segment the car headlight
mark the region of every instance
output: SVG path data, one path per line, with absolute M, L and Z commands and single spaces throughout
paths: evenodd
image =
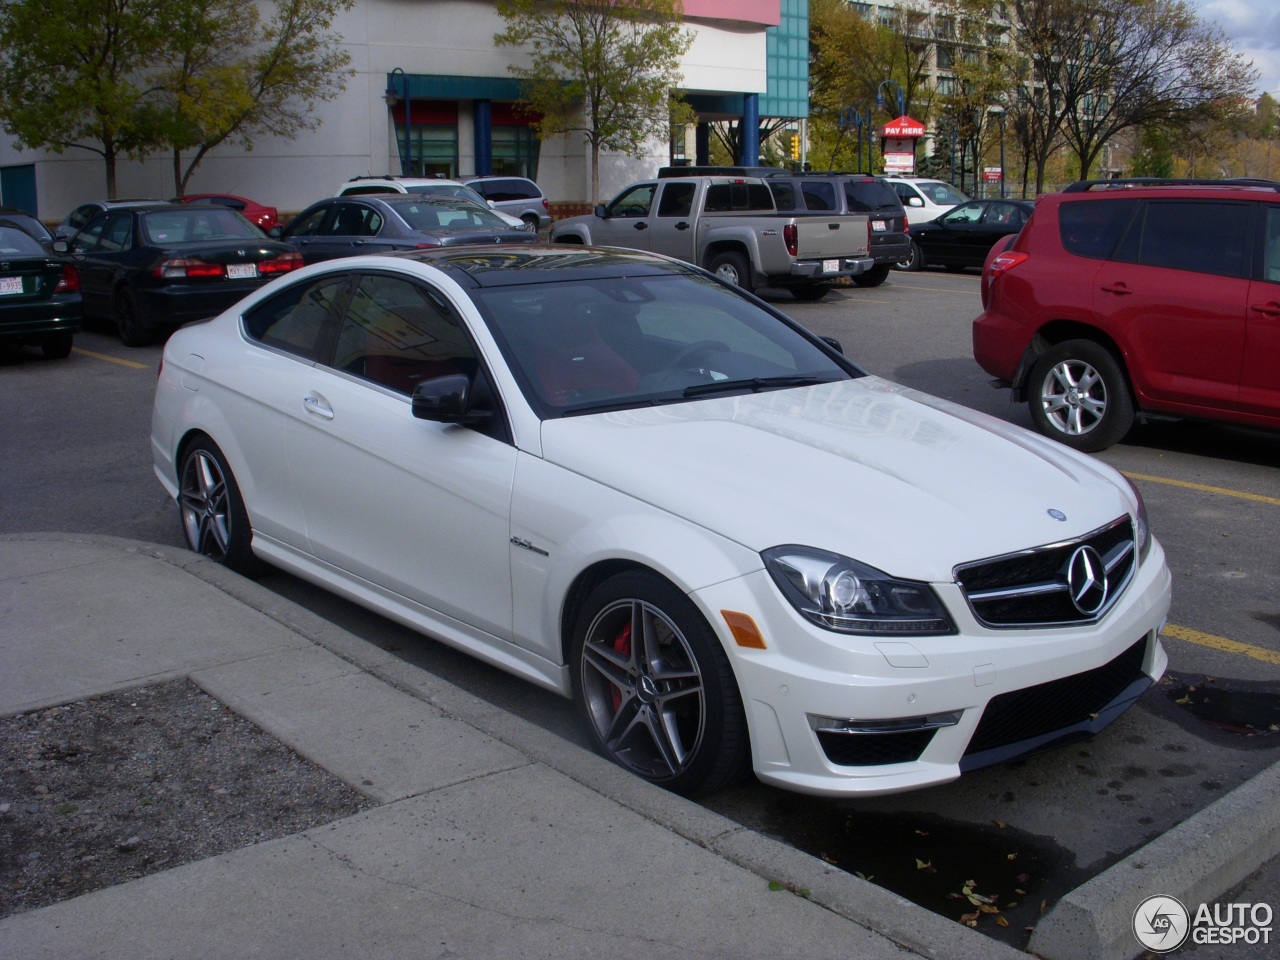
M 1141 493 L 1133 481 L 1125 477 L 1137 503 L 1137 507 L 1134 518 L 1135 528 L 1136 551 L 1139 563 L 1145 558 L 1149 552 L 1152 539 L 1144 500 Z
M 767 570 L 786 598 L 802 615 L 823 628 L 844 633 L 868 635 L 917 636 L 950 634 L 958 632 L 942 603 L 929 584 L 895 578 L 857 561 L 818 549 L 787 544 L 764 551 L 762 556 Z

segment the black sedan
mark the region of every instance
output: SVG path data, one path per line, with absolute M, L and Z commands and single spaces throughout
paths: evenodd
M 72 240 L 71 253 L 80 273 L 86 316 L 114 321 L 121 340 L 128 346 L 141 346 L 157 338 L 167 328 L 216 315 L 268 281 L 304 265 L 293 245 L 272 239 L 238 213 L 222 208 L 151 204 L 114 207 L 92 220 Z
M 52 255 L 45 247 L 27 232 L 11 222 L 0 218 L 0 342 L 38 345 L 48 358 L 65 358 L 71 351 L 74 333 L 81 328 L 82 305 L 77 271 L 66 259 Z
M 955 270 L 967 267 L 982 267 L 992 245 L 1002 237 L 1019 232 L 1035 208 L 1032 201 L 1000 199 L 972 200 L 957 206 L 933 220 L 910 226 L 911 258 L 898 265 L 901 269 L 919 270 L 926 266 L 936 265 Z
M 525 225 L 512 226 L 490 209 L 459 197 L 408 194 L 327 198 L 309 207 L 292 220 L 282 238 L 293 243 L 308 264 L 340 257 L 364 254 L 385 254 L 400 250 L 482 243 L 535 243 L 538 235 Z

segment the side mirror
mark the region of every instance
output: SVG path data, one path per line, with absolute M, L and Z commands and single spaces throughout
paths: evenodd
M 412 416 L 419 419 L 450 424 L 473 425 L 484 423 L 492 417 L 493 411 L 472 409 L 472 381 L 466 376 L 459 373 L 427 379 L 416 386 L 411 397 Z
M 267 236 L 273 239 L 280 239 L 283 234 L 283 229 L 278 225 L 276 225 L 267 230 Z
M 70 245 L 68 241 L 64 239 L 54 239 L 51 246 L 54 253 L 64 254 L 68 253 Z
M 602 219 L 607 218 L 606 207 L 602 204 L 596 204 L 593 211 L 595 217 Z
M 908 197 L 907 205 L 913 207 L 924 207 L 924 201 L 918 196 Z

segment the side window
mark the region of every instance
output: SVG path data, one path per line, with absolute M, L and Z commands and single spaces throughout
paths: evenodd
M 82 205 L 71 214 L 68 221 L 71 228 L 78 229 L 83 228 L 83 226 L 99 212 L 97 207 L 90 205 Z
M 1280 283 L 1280 206 L 1273 204 L 1266 204 L 1265 222 L 1263 268 L 1263 276 L 1266 281 Z
M 473 378 L 478 367 L 477 358 L 463 327 L 442 297 L 425 287 L 400 278 L 371 274 L 359 279 L 340 327 L 333 366 L 407 394 L 420 382 L 447 374 L 463 374 Z
M 338 206 L 334 217 L 323 231 L 328 235 L 366 237 L 376 236 L 382 225 L 382 217 L 370 207 L 354 203 L 345 203 Z
M 302 218 L 289 225 L 289 236 L 313 236 L 319 234 L 325 219 L 332 209 L 332 205 L 326 205 L 316 209 Z
M 293 284 L 279 294 L 261 303 L 243 317 L 243 325 L 247 336 L 264 344 L 284 350 L 309 360 L 320 360 L 327 352 L 325 346 L 330 340 L 332 327 L 349 284 L 349 276 L 327 276 L 316 281 Z
M 812 211 L 833 211 L 837 210 L 835 186 L 832 182 L 810 181 L 801 181 L 801 189 L 805 208 Z
M 638 185 L 619 196 L 609 205 L 608 212 L 610 216 L 615 217 L 640 218 L 648 215 L 651 207 L 656 186 L 653 182 Z
M 922 206 L 923 202 L 915 188 L 909 184 L 905 183 L 894 183 L 892 185 L 904 206 L 910 205 L 910 201 L 914 198 L 916 206 Z
M 1012 204 L 996 202 L 989 204 L 984 222 L 990 224 L 1003 224 L 1020 225 L 1023 221 L 1020 209 Z
M 1137 208 L 1139 201 L 1132 199 L 1113 200 L 1083 200 L 1062 203 L 1058 209 L 1060 235 L 1064 247 L 1069 253 L 1093 259 L 1109 259 L 1125 231 Z
M 132 217 L 127 214 L 117 214 L 108 218 L 95 252 L 120 252 L 129 248 L 132 231 Z
M 101 218 L 86 229 L 81 230 L 76 236 L 70 250 L 74 254 L 85 254 L 97 246 L 106 223 L 106 218 Z
M 693 183 L 667 183 L 662 191 L 659 203 L 658 217 L 685 217 L 690 215 L 696 188 Z
M 1136 261 L 1143 265 L 1191 271 L 1231 277 L 1245 277 L 1248 271 L 1249 204 L 1206 201 L 1155 200 L 1147 202 Z M 1132 249 L 1126 243 L 1126 253 Z
M 796 193 L 794 183 L 790 181 L 776 180 L 769 180 L 769 186 L 774 197 L 776 208 L 780 211 L 791 211 L 796 209 Z
M 976 223 L 981 219 L 983 210 L 981 205 L 975 203 L 962 205 L 948 212 L 941 218 L 944 222 L 958 224 Z

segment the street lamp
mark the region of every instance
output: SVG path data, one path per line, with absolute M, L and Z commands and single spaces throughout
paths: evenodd
M 877 109 L 883 109 L 886 103 L 883 94 L 883 88 L 888 84 L 896 93 L 898 111 L 897 116 L 902 117 L 905 113 L 905 94 L 902 88 L 897 82 L 891 79 L 887 79 L 878 84 L 876 96 L 876 105 Z
M 860 114 L 858 107 L 850 105 L 843 109 L 840 117 L 839 126 L 842 130 L 855 129 L 856 133 L 856 140 L 858 148 L 858 167 L 859 171 L 870 169 L 872 128 L 873 121 L 871 108 L 867 106 L 865 117 Z M 868 148 L 868 165 L 865 169 L 862 164 L 862 131 L 865 126 L 867 132 Z
M 401 171 L 403 175 L 411 175 L 411 108 L 408 77 L 406 73 L 402 68 L 396 67 L 390 71 L 391 80 L 383 98 L 388 106 L 394 108 L 395 104 L 403 99 L 405 110 L 405 127 L 404 150 L 400 149 L 400 139 L 397 133 L 397 149 L 400 156 Z M 398 74 L 400 78 L 403 97 L 395 88 L 395 83 L 394 79 Z M 393 113 L 393 130 L 395 126 Z
M 999 157 L 1000 179 L 1000 198 L 1004 199 L 1006 195 L 1005 166 L 1005 130 L 1006 110 L 998 105 L 990 108 L 989 113 L 996 118 L 999 126 Z

